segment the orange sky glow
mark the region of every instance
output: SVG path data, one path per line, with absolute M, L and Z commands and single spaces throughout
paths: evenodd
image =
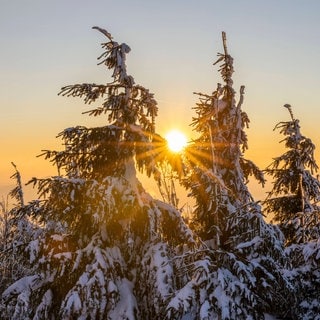
M 110 81 L 112 75 L 101 66 L 97 66 L 96 58 L 101 54 L 101 35 L 90 28 L 96 24 L 112 33 L 116 41 L 128 43 L 132 50 L 127 58 L 128 71 L 138 83 L 153 91 L 159 107 L 159 115 L 156 122 L 157 132 L 164 136 L 170 129 L 177 129 L 185 133 L 190 140 L 195 134 L 190 126 L 197 97 L 192 92 L 211 93 L 221 79 L 217 70 L 217 66 L 213 66 L 217 53 L 222 51 L 221 31 L 226 31 L 229 52 L 234 58 L 234 87 L 237 92 L 242 84 L 246 86 L 243 108 L 252 122 L 248 130 L 249 148 L 245 155 L 263 169 L 284 149 L 279 143 L 282 138 L 273 128 L 277 122 L 289 120 L 289 115 L 282 106 L 286 103 L 292 104 L 296 118 L 300 119 L 302 133 L 311 138 L 316 145 L 316 158 L 320 163 L 320 138 L 318 123 L 320 114 L 318 92 L 320 85 L 320 44 L 316 39 L 320 39 L 320 1 L 310 0 L 307 6 L 301 1 L 294 0 L 274 1 L 208 1 L 168 1 L 152 2 L 147 0 L 133 1 L 66 1 L 59 0 L 44 4 L 38 0 L 27 2 L 12 0 L 3 2 L 0 14 L 0 36 L 2 47 L 0 54 L 0 136 L 2 148 L 0 162 L 0 196 L 5 196 L 14 184 L 10 177 L 13 173 L 12 161 L 16 164 L 25 183 L 33 176 L 44 177 L 57 174 L 56 169 L 42 158 L 37 157 L 43 149 L 61 149 L 60 141 L 54 137 L 66 127 L 81 125 L 90 126 L 102 124 L 105 119 L 93 119 L 81 113 L 89 108 L 79 99 L 62 97 L 57 95 L 61 87 L 68 84 L 88 82 L 103 83 Z M 263 199 L 270 185 L 270 181 L 264 189 L 251 182 L 250 189 L 257 201 Z M 26 188 L 28 201 L 37 195 L 31 189 Z M 157 194 L 156 188 L 150 185 L 150 192 Z

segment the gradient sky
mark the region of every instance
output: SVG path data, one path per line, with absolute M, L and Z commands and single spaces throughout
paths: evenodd
M 320 135 L 319 131 L 320 101 L 318 96 L 320 85 L 320 0 L 314 0 L 235 0 L 231 1 L 201 0 L 163 0 L 159 1 L 143 0 L 124 0 L 120 1 L 96 0 L 87 1 L 79 0 L 0 0 L 0 107 L 1 111 L 0 126 L 1 151 L 0 166 L 0 196 L 5 195 L 12 185 L 10 176 L 13 172 L 10 162 L 14 161 L 20 170 L 25 182 L 33 176 L 44 177 L 57 173 L 43 158 L 36 157 L 44 149 L 60 149 L 60 141 L 54 137 L 65 128 L 78 125 L 94 126 L 98 121 L 80 113 L 88 109 L 80 99 L 64 98 L 56 95 L 63 85 L 87 82 L 104 83 L 109 81 L 111 74 L 101 66 L 97 66 L 96 58 L 101 54 L 100 43 L 104 41 L 102 34 L 90 28 L 97 25 L 112 33 L 116 41 L 128 43 L 132 50 L 127 59 L 128 71 L 138 83 L 154 92 L 159 105 L 159 116 L 157 120 L 157 131 L 163 135 L 171 128 L 177 128 L 191 134 L 189 125 L 194 114 L 191 109 L 197 100 L 193 92 L 211 93 L 221 80 L 216 67 L 212 65 L 218 52 L 222 52 L 221 31 L 226 31 L 229 53 L 233 56 L 235 71 L 234 81 L 236 92 L 242 84 L 246 86 L 243 110 L 248 113 L 251 123 L 249 131 L 249 149 L 245 156 L 264 169 L 280 151 L 279 142 L 282 138 L 273 128 L 277 122 L 289 120 L 289 115 L 282 105 L 289 102 L 292 106 L 295 116 L 300 119 L 303 134 L 311 138 L 317 146 L 316 157 L 320 163 Z M 268 189 L 261 190 L 253 185 L 251 190 L 256 197 L 262 197 Z

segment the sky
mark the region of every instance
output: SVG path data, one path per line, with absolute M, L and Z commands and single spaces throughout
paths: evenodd
M 96 120 L 81 113 L 89 108 L 79 99 L 62 97 L 57 95 L 63 85 L 88 82 L 105 83 L 111 80 L 111 73 L 101 66 L 97 66 L 97 58 L 102 52 L 99 44 L 106 39 L 91 26 L 98 26 L 108 30 L 117 42 L 126 42 L 132 49 L 127 59 L 128 72 L 139 83 L 154 93 L 159 107 L 159 115 L 156 122 L 157 132 L 164 136 L 169 129 L 181 129 L 191 138 L 195 134 L 190 126 L 194 113 L 192 109 L 198 99 L 192 92 L 211 93 L 221 79 L 214 62 L 218 52 L 222 52 L 221 32 L 226 31 L 229 52 L 234 59 L 234 87 L 237 92 L 242 84 L 246 87 L 243 109 L 252 121 L 248 130 L 249 149 L 244 156 L 253 161 L 263 170 L 274 158 L 284 152 L 279 143 L 282 137 L 273 129 L 277 122 L 289 120 L 289 114 L 283 106 L 286 102 L 292 105 L 295 117 L 300 119 L 302 133 L 312 139 L 316 146 L 316 159 L 320 164 L 320 137 L 319 130 L 320 102 L 318 96 L 320 84 L 320 0 L 228 0 L 224 1 L 208 0 L 163 0 L 159 1 L 141 0 L 93 0 L 89 1 L 77 0 L 0 0 L 1 7 L 0 14 L 0 136 L 1 146 L 0 169 L 0 196 L 5 196 L 13 185 L 13 180 L 9 178 L 13 173 L 12 160 L 21 172 L 24 183 L 34 176 L 39 178 L 57 174 L 53 166 L 38 155 L 44 150 L 62 149 L 61 142 L 56 137 L 63 129 L 78 125 L 93 126 L 103 124 L 102 120 Z M 261 200 L 270 188 L 261 189 L 253 183 L 249 187 L 257 200 Z

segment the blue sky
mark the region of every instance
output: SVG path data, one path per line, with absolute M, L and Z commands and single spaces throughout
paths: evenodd
M 213 64 L 217 53 L 222 51 L 221 31 L 227 31 L 229 53 L 234 57 L 236 91 L 242 84 L 246 86 L 243 110 L 247 112 L 251 120 L 247 157 L 263 168 L 279 153 L 279 134 L 272 131 L 275 123 L 289 119 L 287 111 L 281 106 L 286 103 L 292 104 L 295 115 L 301 120 L 302 132 L 317 144 L 317 159 L 319 159 L 320 139 L 318 128 L 320 109 L 318 94 L 320 83 L 320 0 L 283 0 L 273 1 L 247 0 L 221 1 L 209 0 L 186 1 L 170 0 L 154 1 L 140 0 L 106 1 L 58 0 L 53 1 L 19 0 L 1 0 L 0 23 L 0 110 L 0 137 L 2 145 L 0 164 L 0 195 L 8 189 L 12 172 L 10 162 L 15 161 L 26 181 L 33 176 L 45 176 L 55 172 L 43 159 L 35 158 L 44 149 L 59 148 L 60 142 L 54 138 L 64 128 L 80 124 L 90 126 L 99 122 L 80 114 L 87 109 L 81 100 L 60 97 L 56 95 L 63 85 L 86 82 L 104 83 L 110 80 L 110 73 L 97 66 L 96 58 L 101 53 L 100 44 L 104 40 L 101 34 L 90 28 L 95 25 L 108 29 L 117 41 L 127 43 L 132 49 L 127 60 L 129 73 L 133 75 L 136 82 L 150 89 L 159 103 L 158 132 L 164 135 L 170 128 L 178 128 L 191 135 L 190 123 L 193 115 L 192 108 L 196 101 L 193 91 L 211 93 L 221 79 Z

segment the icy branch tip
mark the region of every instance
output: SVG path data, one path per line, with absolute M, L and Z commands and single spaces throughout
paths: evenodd
M 291 105 L 289 104 L 285 104 L 284 107 L 287 108 L 290 114 L 292 120 L 294 120 L 294 118 Z
M 112 35 L 106 30 L 97 26 L 93 26 L 92 29 L 95 29 L 99 31 L 105 35 L 105 36 L 109 38 L 109 40 L 112 40 Z
M 223 44 L 225 55 L 229 54 L 227 52 L 227 47 L 226 40 L 227 42 L 226 36 L 226 32 L 224 31 L 222 31 L 222 36 Z

